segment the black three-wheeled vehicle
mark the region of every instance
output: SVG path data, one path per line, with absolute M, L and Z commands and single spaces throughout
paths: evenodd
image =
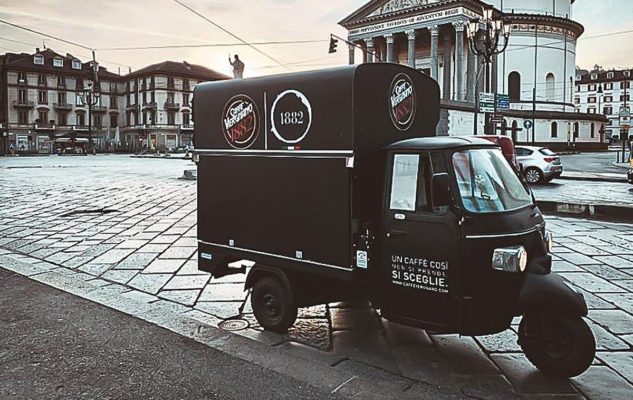
M 412 69 L 394 64 L 368 64 L 320 71 L 200 84 L 195 90 L 194 104 L 198 173 L 198 222 L 199 268 L 219 277 L 236 272 L 227 265 L 243 258 L 255 262 L 246 279 L 246 289 L 252 289 L 252 306 L 257 319 L 264 328 L 282 332 L 294 324 L 298 307 L 354 298 L 368 298 L 387 320 L 438 332 L 480 335 L 496 333 L 508 329 L 514 316 L 523 316 L 519 329 L 519 344 L 533 364 L 547 373 L 574 377 L 589 368 L 595 353 L 595 339 L 583 318 L 588 312 L 582 294 L 550 271 L 552 238 L 528 187 L 520 180 L 497 146 L 482 139 L 434 136 L 439 116 L 439 88 L 434 80 Z

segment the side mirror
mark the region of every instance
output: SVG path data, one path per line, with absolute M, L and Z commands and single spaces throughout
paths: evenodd
M 432 176 L 432 181 L 431 185 L 432 189 L 432 194 L 433 206 L 436 207 L 448 206 L 452 205 L 452 200 L 450 194 L 450 186 L 449 175 L 446 173 L 437 173 Z

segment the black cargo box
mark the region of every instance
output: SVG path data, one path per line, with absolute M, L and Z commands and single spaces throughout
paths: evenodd
M 361 231 L 371 228 L 378 229 L 384 181 L 384 162 L 381 149 L 390 143 L 413 137 L 433 136 L 439 117 L 439 86 L 431 78 L 413 69 L 395 64 L 364 64 L 354 66 L 250 79 L 223 81 L 198 84 L 194 94 L 195 145 L 198 158 L 198 216 L 199 268 L 216 273 L 228 262 L 242 258 L 279 267 L 314 269 L 315 273 L 334 271 L 351 271 L 355 265 L 354 247 Z

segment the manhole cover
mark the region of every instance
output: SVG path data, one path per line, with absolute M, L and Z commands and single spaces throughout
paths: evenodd
M 234 319 L 230 320 L 225 320 L 218 324 L 219 328 L 228 331 L 237 331 L 246 329 L 249 325 L 248 321 L 241 319 Z

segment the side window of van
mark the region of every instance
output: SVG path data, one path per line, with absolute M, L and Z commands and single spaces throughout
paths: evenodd
M 437 151 L 432 151 L 430 154 L 430 158 L 432 171 L 430 175 L 432 176 L 433 174 L 442 173 L 448 172 L 446 166 L 443 161 L 441 153 Z M 448 210 L 448 206 L 442 206 L 440 207 L 433 207 L 433 212 L 440 214 L 445 214 Z
M 390 198 L 390 209 L 404 211 L 415 212 L 416 208 L 418 191 L 418 180 L 420 169 L 420 155 L 414 154 L 395 154 L 393 158 L 393 162 Z

